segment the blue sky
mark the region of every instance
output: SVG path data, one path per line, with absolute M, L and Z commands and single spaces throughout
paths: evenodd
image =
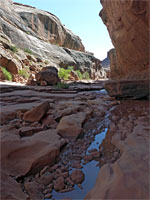
M 102 7 L 100 3 L 100 0 L 14 0 L 14 2 L 17 2 L 33 6 L 40 9 L 49 11 L 50 12 L 57 16 L 65 26 L 80 37 L 87 51 L 93 52 L 95 56 L 102 60 L 105 58 L 109 49 L 113 48 L 109 35 L 105 26 L 99 16 L 99 11 L 100 11 Z

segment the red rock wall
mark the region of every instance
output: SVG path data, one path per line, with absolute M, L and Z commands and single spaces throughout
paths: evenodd
M 149 7 L 150 1 L 148 0 L 100 0 L 103 7 L 102 11 L 100 12 L 100 16 L 107 27 L 109 33 L 113 44 L 116 50 L 116 64 L 111 66 L 112 73 L 111 79 L 148 79 L 149 77 Z

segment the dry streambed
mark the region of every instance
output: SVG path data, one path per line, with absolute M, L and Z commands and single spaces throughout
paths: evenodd
M 108 97 L 104 90 L 94 91 L 88 91 L 86 84 L 86 91 L 78 92 L 77 88 L 71 92 L 53 92 L 47 87 L 12 87 L 2 86 L 1 103 L 2 107 L 1 111 L 2 115 L 1 126 L 2 166 L 2 190 L 1 194 L 4 199 L 62 199 L 66 198 L 77 199 L 83 199 L 88 192 L 93 188 L 101 166 L 105 164 L 114 165 L 123 152 L 118 145 L 111 142 L 112 138 L 119 128 L 121 140 L 125 140 L 128 135 L 123 129 L 126 122 L 129 132 L 132 133 L 134 126 L 134 118 L 135 109 L 130 108 L 130 112 L 127 116 L 126 111 L 127 106 L 122 102 L 117 101 L 112 98 Z M 132 120 L 127 123 L 130 115 Z M 102 85 L 99 85 L 99 89 L 102 89 Z M 93 198 L 92 194 L 87 198 Z M 118 107 L 120 109 L 118 114 L 117 112 Z

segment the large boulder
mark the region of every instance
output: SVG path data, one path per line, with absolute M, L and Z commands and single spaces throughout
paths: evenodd
M 49 102 L 47 101 L 41 104 L 26 112 L 25 113 L 23 117 L 24 120 L 29 122 L 33 122 L 40 121 L 43 116 L 47 113 L 50 108 Z
M 11 57 L 9 57 L 6 55 L 4 55 L 1 51 L 0 56 L 0 64 L 1 66 L 6 68 L 8 72 L 9 70 L 9 72 L 14 75 L 18 74 L 20 68 L 21 70 L 22 66 L 21 63 L 16 60 L 17 59 L 13 59 L 12 55 Z
M 13 200 L 13 199 L 17 200 L 26 199 L 27 197 L 27 196 L 22 190 L 20 184 L 15 181 L 17 180 L 13 180 L 15 179 L 9 175 L 6 171 L 2 170 L 1 173 L 1 185 L 0 189 L 1 199 L 6 200 L 10 199 Z
M 81 133 L 83 129 L 82 130 L 82 125 L 84 122 L 86 118 L 86 114 L 82 112 L 79 113 L 70 115 L 63 117 L 62 118 L 59 123 L 57 127 L 57 131 L 62 137 L 66 137 L 70 139 L 76 139 Z
M 30 172 L 35 172 L 40 169 L 46 165 L 50 165 L 54 163 L 57 156 L 58 156 L 61 146 L 65 144 L 65 140 L 63 139 L 58 135 L 57 135 L 55 130 L 51 129 L 37 133 L 34 135 L 29 137 L 25 137 L 20 139 L 19 132 L 18 130 L 12 128 L 11 130 L 9 129 L 5 129 L 1 131 L 1 150 L 2 148 L 1 154 L 2 166 L 1 164 L 2 169 L 5 169 L 9 175 L 14 176 L 21 176 L 26 174 Z
M 44 68 L 39 72 L 35 75 L 35 77 L 38 83 L 41 84 L 44 80 L 47 84 L 48 85 L 56 85 L 59 81 L 60 83 L 60 80 L 58 76 L 58 70 L 54 67 L 46 67 Z

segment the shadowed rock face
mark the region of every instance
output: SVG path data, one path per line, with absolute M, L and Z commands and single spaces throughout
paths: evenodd
M 100 12 L 100 16 L 107 27 L 109 33 L 113 44 L 116 50 L 116 65 L 111 65 L 112 73 L 111 79 L 140 79 L 149 79 L 149 32 L 148 28 L 149 12 L 149 0 L 139 1 L 135 0 L 125 1 L 117 0 L 113 1 L 101 0 L 101 3 L 103 7 L 102 11 Z
M 116 81 L 107 83 L 106 89 L 110 96 L 125 98 L 128 97 L 140 98 L 147 97 L 149 94 L 148 88 L 149 84 L 148 80 L 150 75 L 149 70 L 149 12 L 149 1 L 147 0 L 139 1 L 135 0 L 125 1 L 117 0 L 113 1 L 101 0 L 103 8 L 100 13 L 100 16 L 107 27 L 109 33 L 113 44 L 115 48 L 114 50 L 110 51 L 109 55 L 110 59 L 110 65 L 111 71 L 110 78 Z M 129 84 L 128 80 L 132 80 L 133 82 Z M 118 81 L 123 79 L 123 83 Z M 141 93 L 141 89 L 143 89 L 144 93 Z M 143 84 L 140 86 L 141 82 Z
M 146 133 L 146 127 L 149 128 L 149 117 L 147 107 L 149 102 L 145 101 L 133 101 L 124 101 L 112 111 L 112 119 L 111 123 L 107 137 L 112 136 L 111 140 L 111 144 L 120 149 L 122 155 L 117 161 L 112 164 L 108 163 L 102 167 L 97 178 L 94 188 L 89 192 L 85 198 L 89 200 L 98 199 L 116 199 L 120 200 L 125 199 L 149 199 L 149 155 L 148 151 L 149 147 L 149 135 L 148 130 Z M 141 116 L 143 113 L 147 114 L 143 117 Z

